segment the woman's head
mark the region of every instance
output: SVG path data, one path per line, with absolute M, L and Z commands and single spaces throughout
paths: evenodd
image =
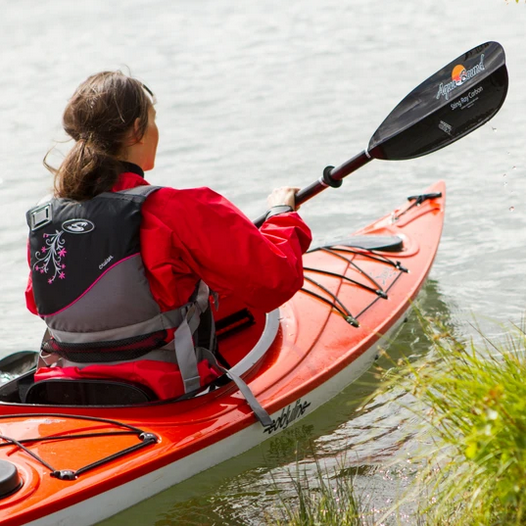
M 63 116 L 63 124 L 65 132 L 74 139 L 75 143 L 58 170 L 52 170 L 55 174 L 55 189 L 58 196 L 81 200 L 88 199 L 104 191 L 110 190 L 122 169 L 122 161 L 137 162 L 145 170 L 153 168 L 157 143 L 157 130 L 154 119 L 155 115 L 153 95 L 143 84 L 119 71 L 103 72 L 91 76 L 79 86 L 68 103 Z

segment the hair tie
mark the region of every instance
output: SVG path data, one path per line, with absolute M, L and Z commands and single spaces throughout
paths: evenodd
M 78 135 L 78 140 L 81 140 L 87 142 L 92 142 L 93 138 L 93 133 L 91 132 L 83 132 Z

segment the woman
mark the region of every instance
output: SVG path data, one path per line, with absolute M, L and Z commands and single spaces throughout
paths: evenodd
M 64 130 L 76 141 L 58 170 L 51 169 L 55 176 L 55 198 L 28 211 L 30 265 L 31 271 L 25 298 L 30 311 L 42 317 L 48 327 L 35 380 L 62 378 L 100 378 L 119 379 L 148 387 L 159 399 L 167 399 L 198 388 L 218 376 L 209 352 L 214 349 L 213 329 L 196 331 L 198 324 L 212 326 L 207 285 L 216 293 L 233 295 L 248 306 L 269 311 L 287 301 L 303 284 L 302 256 L 311 242 L 310 230 L 294 211 L 295 188 L 278 188 L 268 197 L 269 215 L 259 231 L 232 203 L 208 188 L 184 189 L 150 187 L 143 174 L 154 167 L 159 134 L 156 124 L 153 93 L 140 82 L 117 71 L 94 74 L 78 87 L 63 115 Z

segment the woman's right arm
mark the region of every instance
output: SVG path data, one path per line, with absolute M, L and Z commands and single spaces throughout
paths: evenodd
M 188 190 L 158 191 L 148 199 L 168 198 L 170 203 L 162 207 L 163 220 L 172 227 L 174 243 L 184 247 L 185 259 L 190 268 L 214 290 L 221 293 L 233 294 L 249 306 L 270 311 L 287 301 L 303 284 L 302 255 L 311 243 L 311 231 L 295 211 L 270 217 L 259 230 L 238 208 L 223 197 L 206 187 Z

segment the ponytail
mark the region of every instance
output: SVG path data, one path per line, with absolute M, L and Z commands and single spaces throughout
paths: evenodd
M 55 174 L 54 183 L 55 195 L 79 201 L 88 200 L 103 192 L 111 190 L 122 171 L 122 162 L 102 151 L 85 140 L 81 139 L 75 143 L 58 170 L 54 170 L 47 165 Z
M 47 155 L 43 163 L 54 175 L 55 196 L 81 201 L 90 199 L 103 192 L 111 190 L 123 169 L 123 164 L 119 157 L 131 139 L 140 140 L 144 134 L 148 121 L 148 110 L 152 102 L 140 81 L 117 72 L 104 72 L 94 75 L 81 84 L 66 107 L 63 118 L 64 131 L 74 139 L 75 143 L 58 169 L 48 166 Z M 135 131 L 135 122 L 139 118 L 139 129 Z

